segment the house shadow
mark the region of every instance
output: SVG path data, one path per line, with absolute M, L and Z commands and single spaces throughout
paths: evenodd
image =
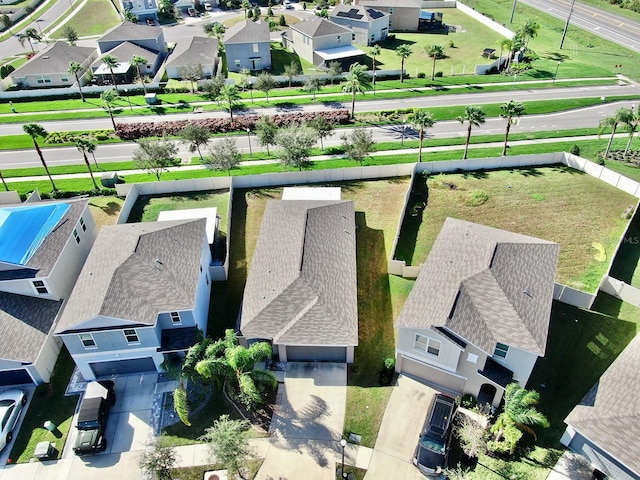
M 610 276 L 629 284 L 631 284 L 640 259 L 640 218 L 637 210 L 636 211 L 624 237 L 619 249 L 612 261 Z
M 423 221 L 424 212 L 427 206 L 429 193 L 426 175 L 416 174 L 414 178 L 404 217 L 403 218 L 395 254 L 396 259 L 405 261 L 407 265 L 412 265 L 418 234 Z

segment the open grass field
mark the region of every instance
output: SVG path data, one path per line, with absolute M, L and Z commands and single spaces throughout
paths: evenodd
M 68 19 L 65 23 L 75 30 L 79 37 L 98 35 L 102 35 L 109 29 L 120 23 L 120 19 L 110 0 L 88 0 L 86 4 L 72 17 Z M 64 28 L 59 28 L 49 36 L 54 39 L 64 39 L 63 33 Z
M 417 265 L 425 261 L 446 217 L 454 217 L 557 242 L 561 245 L 557 276 L 558 282 L 588 291 L 595 291 L 609 262 L 597 262 L 592 244 L 597 241 L 604 246 L 608 255 L 612 254 L 627 223 L 620 215 L 630 205 L 635 205 L 636 199 L 590 176 L 562 166 L 535 169 L 514 169 L 463 174 L 437 175 L 429 178 L 427 206 L 422 217 L 409 215 L 404 221 L 396 256 L 411 265 Z M 485 193 L 487 197 L 484 203 L 473 206 Z

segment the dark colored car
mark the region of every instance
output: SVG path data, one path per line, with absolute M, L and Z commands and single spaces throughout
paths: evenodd
M 413 462 L 422 473 L 429 476 L 441 475 L 448 454 L 452 423 L 457 407 L 455 399 L 443 394 L 437 394 L 418 444 Z
M 99 382 L 90 382 L 87 386 L 84 396 L 81 403 L 76 426 L 78 431 L 76 441 L 73 450 L 75 454 L 79 455 L 92 454 L 98 451 L 105 451 L 107 444 L 106 439 L 104 435 L 108 417 L 111 406 L 115 404 L 114 382 L 110 381 L 103 381 Z

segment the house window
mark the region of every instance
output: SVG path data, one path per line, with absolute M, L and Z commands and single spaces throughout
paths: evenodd
M 174 325 L 181 324 L 181 318 L 179 312 L 171 312 L 170 314 L 171 320 Z
M 474 364 L 477 364 L 478 358 L 479 358 L 477 354 L 469 353 L 468 353 L 467 357 L 467 361 Z
M 91 333 L 80 333 L 79 336 L 80 340 L 85 348 L 88 349 L 93 348 L 97 348 L 97 345 Z
M 83 232 L 86 232 L 87 227 L 86 226 L 84 219 L 81 217 L 79 222 Z
M 129 345 L 135 344 L 139 344 L 140 343 L 138 335 L 135 329 L 124 329 L 124 331 L 123 332 L 126 340 Z
M 337 43 L 341 43 L 341 37 L 339 34 L 337 37 Z
M 505 344 L 501 343 L 497 343 L 495 348 L 494 355 L 495 356 L 499 357 L 504 358 L 506 357 L 509 349 L 509 346 Z
M 32 282 L 33 286 L 38 294 L 47 294 L 49 293 L 44 281 L 36 280 Z
M 257 43 L 253 43 L 252 49 L 253 47 L 253 53 L 258 53 L 259 51 L 259 45 Z
M 74 229 L 73 232 L 74 237 L 77 244 L 81 243 L 80 242 L 80 237 L 77 231 L 77 229 Z
M 438 356 L 440 351 L 441 346 L 441 342 L 425 336 L 416 333 L 415 338 L 414 348 L 418 349 L 431 355 Z
M 63 82 L 68 82 L 68 78 L 64 77 L 62 77 L 61 80 Z
M 240 60 L 234 60 L 234 64 L 236 68 L 240 68 L 241 67 L 241 63 Z
M 394 11 L 393 7 L 390 7 L 389 9 L 389 13 L 391 16 L 394 12 Z
M 356 39 L 356 35 L 355 34 L 356 33 L 352 34 L 352 41 L 355 41 Z

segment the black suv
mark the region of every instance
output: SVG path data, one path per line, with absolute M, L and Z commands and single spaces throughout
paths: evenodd
M 429 476 L 436 476 L 441 474 L 448 454 L 449 445 L 452 422 L 457 407 L 455 399 L 442 394 L 437 394 L 424 430 L 420 437 L 413 462 L 422 473 Z
M 110 409 L 115 403 L 114 383 L 111 381 L 102 381 L 100 382 L 90 382 L 87 386 L 85 393 L 80 406 L 76 428 L 78 429 L 76 441 L 73 450 L 75 454 L 80 455 L 91 454 L 97 451 L 102 451 L 106 449 L 107 443 L 104 434 Z

